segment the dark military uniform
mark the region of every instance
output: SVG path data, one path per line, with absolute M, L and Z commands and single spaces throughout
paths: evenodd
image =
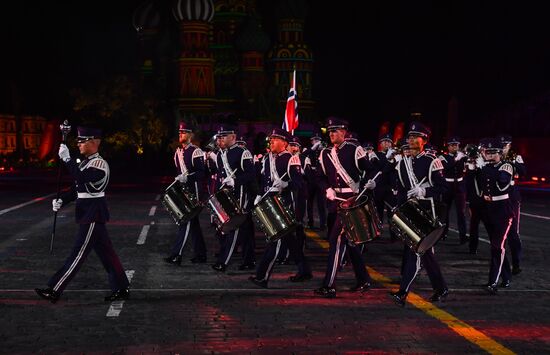
M 326 202 L 325 192 L 321 190 L 320 186 L 317 183 L 317 175 L 320 168 L 319 163 L 319 157 L 320 153 L 323 148 L 321 143 L 317 144 L 314 150 L 312 146 L 311 148 L 304 150 L 303 155 L 309 159 L 311 164 L 311 169 L 305 172 L 306 174 L 307 192 L 307 209 L 308 227 L 312 228 L 314 224 L 313 212 L 314 208 L 314 203 L 316 203 L 320 226 L 321 231 L 325 228 L 327 223 L 326 208 L 327 200 Z M 321 137 L 317 134 L 312 137 L 320 141 Z
M 319 158 L 320 165 L 319 184 L 325 192 L 329 187 L 335 191 L 337 197 L 346 199 L 357 195 L 360 191 L 361 177 L 367 172 L 367 177 L 372 177 L 374 170 L 367 157 L 365 150 L 360 146 L 345 141 L 338 146 L 323 149 Z M 365 266 L 359 247 L 349 244 L 340 218 L 337 214 L 337 205 L 339 201 L 335 200 L 328 203 L 328 213 L 327 220 L 329 228 L 329 251 L 327 268 L 322 287 L 314 292 L 327 297 L 334 297 L 336 293 L 334 287 L 339 264 L 344 252 L 344 246 L 348 244 L 346 249 L 352 263 L 357 283 L 356 290 L 363 290 L 369 287 L 371 279 Z M 347 129 L 347 122 L 332 117 L 328 123 L 328 129 Z
M 261 190 L 264 195 L 273 185 L 275 181 L 280 180 L 288 184 L 280 193 L 281 201 L 292 210 L 296 211 L 296 199 L 298 195 L 298 191 L 303 188 L 303 181 L 299 157 L 294 155 L 287 151 L 276 154 L 270 153 L 263 161 L 261 180 Z M 257 267 L 256 276 L 251 278 L 252 281 L 266 288 L 272 272 L 275 261 L 280 252 L 283 242 L 288 247 L 290 254 L 290 258 L 294 260 L 298 268 L 296 277 L 305 278 L 311 278 L 312 272 L 303 253 L 302 242 L 297 239 L 294 233 L 288 233 L 278 240 L 274 242 L 268 242 L 267 246 L 262 258 Z M 280 129 L 274 129 L 272 135 L 284 137 L 288 137 L 286 132 Z
M 217 176 L 216 191 L 222 187 L 222 181 L 226 178 L 231 176 L 234 180 L 233 193 L 244 213 L 248 213 L 252 207 L 253 199 L 256 194 L 257 188 L 252 154 L 248 150 L 237 145 L 233 144 L 232 146 L 219 151 L 217 155 Z M 242 245 L 243 251 L 243 265 L 255 265 L 255 260 L 254 249 L 255 245 L 252 221 L 249 213 L 246 220 L 239 228 L 226 234 L 221 234 L 222 243 L 218 258 L 217 263 L 212 266 L 216 271 L 224 271 L 229 263 L 238 242 Z M 218 131 L 218 135 L 233 133 L 234 131 L 231 126 L 221 127 Z
M 422 151 L 415 156 L 405 157 L 399 161 L 396 167 L 399 179 L 398 190 L 398 206 L 415 196 L 408 196 L 408 192 L 416 186 L 422 188 L 424 192 L 424 196 L 416 196 L 422 206 L 432 213 L 434 217 L 441 217 L 438 212 L 438 203 L 441 203 L 442 195 L 447 191 L 447 185 L 443 176 L 443 167 L 440 160 L 434 155 Z M 438 300 L 442 297 L 446 297 L 448 289 L 435 256 L 432 248 L 428 250 L 421 256 L 405 245 L 401 280 L 399 291 L 392 294 L 399 303 L 403 305 L 412 284 L 422 266 L 425 268 L 435 293 L 429 300 Z M 418 122 L 412 122 L 408 135 L 419 135 L 428 139 L 430 132 L 429 128 Z
M 489 162 L 481 168 L 476 170 L 476 182 L 479 187 L 481 196 L 484 202 L 484 218 L 491 245 L 491 260 L 489 274 L 488 292 L 495 293 L 497 289 L 499 278 L 502 278 L 502 284 L 507 288 L 511 277 L 511 270 L 505 252 L 505 244 L 512 224 L 513 214 L 512 204 L 510 198 L 511 189 L 513 178 L 513 168 L 511 164 L 504 162 L 493 163 Z M 496 139 L 488 144 L 486 151 L 493 149 L 500 151 L 500 143 Z
M 446 237 L 449 226 L 449 214 L 451 209 L 451 205 L 454 200 L 456 211 L 460 245 L 468 241 L 466 234 L 466 221 L 465 217 L 466 199 L 466 182 L 464 181 L 465 171 L 465 165 L 467 158 L 465 155 L 459 159 L 457 159 L 457 154 L 446 153 L 438 157 L 443 163 L 445 180 L 449 187 L 448 192 L 443 196 L 444 202 L 447 205 L 446 224 L 444 235 Z M 461 142 L 455 137 L 454 139 L 449 139 L 448 144 L 457 144 Z
M 49 289 L 44 290 L 36 289 L 40 296 L 55 302 L 71 280 L 76 274 L 92 249 L 95 251 L 108 274 L 110 286 L 115 300 L 121 295 L 125 299 L 128 295 L 129 281 L 107 233 L 106 224 L 109 220 L 109 213 L 105 197 L 105 191 L 109 181 L 110 173 L 109 166 L 98 152 L 87 157 L 78 165 L 74 159 L 66 160 L 66 165 L 75 183 L 70 190 L 60 196 L 64 205 L 76 200 L 75 211 L 75 219 L 79 227 L 72 250 L 64 265 L 52 276 L 48 282 Z M 101 134 L 99 130 L 79 127 L 79 140 L 84 141 L 88 139 L 99 138 Z M 109 296 L 106 300 L 110 300 Z
M 206 181 L 206 170 L 204 156 L 204 151 L 190 143 L 187 147 L 177 149 L 174 155 L 174 162 L 178 173 L 186 176 L 185 188 L 196 196 L 199 201 L 204 201 L 207 196 Z M 181 257 L 189 235 L 192 241 L 194 253 L 193 262 L 206 262 L 207 252 L 202 230 L 199 221 L 198 215 L 188 222 L 183 224 L 178 227 L 177 238 L 171 252 L 171 256 L 165 260 L 169 262 L 181 263 Z

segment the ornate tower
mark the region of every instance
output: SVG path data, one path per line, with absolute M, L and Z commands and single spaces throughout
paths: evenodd
M 244 22 L 240 32 L 235 41 L 235 46 L 241 55 L 239 79 L 238 81 L 241 92 L 241 96 L 246 102 L 248 106 L 257 106 L 259 98 L 265 94 L 267 83 L 267 78 L 265 70 L 265 55 L 269 48 L 270 44 L 269 36 L 263 31 L 260 20 L 257 15 L 253 14 L 248 17 Z M 258 116 L 259 112 L 249 112 L 249 115 Z M 261 117 L 251 117 L 255 119 Z
M 279 15 L 278 26 L 278 34 L 277 41 L 268 55 L 272 66 L 273 83 L 277 89 L 277 94 L 280 99 L 280 106 L 282 110 L 285 106 L 293 70 L 296 69 L 296 85 L 300 118 L 310 119 L 313 113 L 314 103 L 312 92 L 312 82 L 313 56 L 311 51 L 308 46 L 304 41 L 304 21 L 306 13 L 306 6 L 304 0 L 285 0 L 280 3 L 278 11 Z
M 214 7 L 213 0 L 176 0 L 172 8 L 172 12 L 175 18 L 180 24 L 180 40 L 182 48 L 179 60 L 179 79 L 180 83 L 178 103 L 180 111 L 184 116 L 191 115 L 203 116 L 210 114 L 214 105 L 215 90 L 214 85 L 214 59 L 209 47 L 209 24 L 214 15 Z

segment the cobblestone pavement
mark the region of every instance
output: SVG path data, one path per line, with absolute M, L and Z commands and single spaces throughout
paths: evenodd
M 113 217 L 107 229 L 127 271 L 132 277 L 131 300 L 104 304 L 103 297 L 109 293 L 106 275 L 97 257 L 91 254 L 58 303 L 52 304 L 38 298 L 32 289 L 43 286 L 68 255 L 76 229 L 71 207 L 58 213 L 57 238 L 53 256 L 48 253 L 52 217 L 50 196 L 12 210 L 16 206 L 50 194 L 53 184 L 0 180 L 0 313 L 3 321 L 0 327 L 0 353 L 162 353 L 199 354 L 222 353 L 249 354 L 474 353 L 504 353 L 541 354 L 550 352 L 550 279 L 546 260 L 549 250 L 550 222 L 542 217 L 550 216 L 550 199 L 546 196 L 526 195 L 522 211 L 541 217 L 522 216 L 522 236 L 524 243 L 524 271 L 513 279 L 511 288 L 500 290 L 497 296 L 489 296 L 481 289 L 487 278 L 489 245 L 482 242 L 478 255 L 467 254 L 467 246 L 458 246 L 458 235 L 454 232 L 437 246 L 438 258 L 452 292 L 445 303 L 433 305 L 425 300 L 431 295 L 430 283 L 424 271 L 415 282 L 410 300 L 405 308 L 397 307 L 387 295 L 399 279 L 402 242 L 391 243 L 387 234 L 368 245 L 365 259 L 376 282 L 371 290 L 360 295 L 346 290 L 355 284 L 351 266 L 345 266 L 338 276 L 336 300 L 314 297 L 312 290 L 320 285 L 326 265 L 324 233 L 309 231 L 306 252 L 314 270 L 314 280 L 297 284 L 286 281 L 295 271 L 294 265 L 277 265 L 269 289 L 261 289 L 246 281 L 251 272 L 237 270 L 242 256 L 237 253 L 227 271 L 221 274 L 213 271 L 210 266 L 218 246 L 206 211 L 201 216 L 201 224 L 206 234 L 209 264 L 190 264 L 191 246 L 186 246 L 183 265 L 179 267 L 166 264 L 161 259 L 169 252 L 177 228 L 159 201 L 159 193 L 167 182 L 157 179 L 129 184 L 113 183 L 107 196 Z M 257 233 L 257 253 L 260 258 L 264 244 L 262 236 Z M 137 245 L 140 234 L 145 243 Z

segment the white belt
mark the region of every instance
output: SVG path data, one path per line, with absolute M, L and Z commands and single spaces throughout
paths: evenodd
M 94 193 L 95 194 L 87 193 L 83 193 L 79 192 L 78 194 L 78 198 L 86 199 L 89 198 L 98 198 L 106 196 L 104 192 Z
M 340 193 L 350 193 L 355 192 L 350 188 L 334 188 L 334 191 Z
M 448 182 L 459 182 L 463 181 L 463 177 L 461 177 L 456 179 L 454 178 L 446 178 L 444 179 Z
M 509 198 L 509 195 L 507 194 L 503 194 L 505 195 L 493 196 L 483 196 L 484 200 L 489 202 L 490 201 L 497 201 L 504 200 Z

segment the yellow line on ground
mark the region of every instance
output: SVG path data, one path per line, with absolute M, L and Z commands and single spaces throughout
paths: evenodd
M 411 291 L 407 297 L 407 301 L 414 306 L 430 316 L 438 320 L 446 325 L 452 330 L 470 342 L 475 344 L 485 351 L 491 354 L 515 354 L 515 353 L 466 323 L 455 317 L 449 313 L 437 307 Z M 391 289 L 399 285 L 392 283 L 390 279 L 368 266 L 368 270 L 373 280 L 385 287 Z M 325 240 L 321 239 L 317 233 L 306 230 L 306 235 L 314 240 L 320 246 L 324 249 L 328 249 L 329 243 Z

